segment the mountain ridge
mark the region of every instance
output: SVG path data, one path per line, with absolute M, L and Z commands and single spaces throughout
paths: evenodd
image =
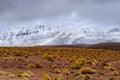
M 25 27 L 17 29 L 14 29 L 3 31 L 0 32 L 0 46 L 34 46 L 51 45 L 66 45 L 73 44 L 71 45 L 78 44 L 94 44 L 106 42 L 120 42 L 120 29 L 119 27 L 101 31 L 101 30 L 94 28 L 90 28 L 84 27 L 86 28 L 81 27 L 80 28 L 78 24 L 78 27 L 72 27 L 66 26 L 68 27 L 58 26 L 43 25 L 39 25 L 35 27 Z

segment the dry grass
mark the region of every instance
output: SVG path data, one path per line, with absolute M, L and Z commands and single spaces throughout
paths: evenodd
M 60 48 L 34 47 L 1 47 L 0 50 L 0 80 L 119 80 L 120 76 L 120 51 L 116 51 L 97 49 L 87 49 L 81 48 L 83 49 L 77 48 Z

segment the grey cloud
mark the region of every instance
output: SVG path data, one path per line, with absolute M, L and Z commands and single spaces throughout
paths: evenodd
M 76 12 L 79 16 L 81 18 L 89 19 L 95 21 L 107 23 L 119 24 L 120 22 L 120 16 L 119 18 L 120 10 L 120 0 L 0 0 L 0 24 L 6 25 L 9 24 L 11 25 L 17 23 L 33 21 L 38 19 L 49 18 L 56 18 L 63 15 L 69 14 L 73 12 Z

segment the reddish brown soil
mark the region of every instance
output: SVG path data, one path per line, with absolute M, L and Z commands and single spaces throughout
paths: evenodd
M 79 71 L 79 69 L 71 69 L 71 65 L 80 59 L 84 59 L 85 60 L 85 64 L 84 65 L 80 65 L 80 68 L 84 67 L 88 67 L 96 70 L 96 73 L 94 74 L 89 74 L 93 77 L 89 80 L 108 80 L 113 77 L 114 78 L 120 79 L 120 51 L 104 50 L 100 49 L 96 49 L 72 48 L 68 48 L 62 47 L 58 48 L 54 47 L 1 47 L 0 49 L 0 73 L 1 73 L 1 71 L 6 72 L 8 72 L 15 75 L 15 77 L 14 78 L 10 78 L 8 75 L 2 74 L 0 74 L 0 79 L 1 80 L 22 80 L 20 79 L 22 78 L 17 76 L 18 72 L 23 72 L 30 71 L 35 75 L 32 77 L 28 77 L 28 80 L 44 80 L 43 74 L 46 73 L 51 76 L 52 80 L 55 80 L 55 77 L 58 76 L 62 75 L 64 79 L 62 80 L 81 80 L 83 79 L 78 77 L 83 76 L 85 75 L 83 74 L 79 74 L 79 76 L 76 76 L 76 75 Z M 40 63 L 42 66 L 41 68 L 35 68 L 37 67 L 31 68 L 27 65 L 31 63 L 34 64 Z M 54 64 L 58 66 L 58 68 L 60 71 L 60 73 L 53 73 L 52 71 L 52 67 Z M 110 67 L 114 68 L 114 71 L 118 72 L 118 75 L 116 76 L 112 74 L 114 72 L 104 66 L 105 64 L 109 64 L 107 63 L 112 64 L 106 67 Z M 67 75 L 63 74 L 62 69 L 63 71 L 63 64 L 67 70 L 68 69 L 69 73 L 70 71 L 70 75 Z M 53 61 L 50 61 L 50 58 L 49 60 L 43 59 L 43 55 L 46 54 L 47 54 L 47 56 L 51 57 Z M 98 74 L 98 72 L 100 72 L 104 73 L 104 75 Z M 95 66 L 96 65 L 94 68 L 93 62 L 95 62 Z M 87 63 L 87 61 L 89 62 L 91 63 Z
M 20 57 L 16 57 L 16 59 L 22 59 L 25 61 L 23 62 L 11 60 L 5 61 L 3 57 L 0 57 L 0 71 L 5 71 L 10 72 L 14 74 L 18 74 L 16 73 L 20 71 L 25 71 L 30 70 L 34 75 L 35 76 L 28 79 L 31 80 L 44 80 L 43 77 L 43 73 L 46 73 L 52 76 L 53 79 L 51 80 L 54 80 L 54 77 L 57 75 L 62 75 L 64 78 L 64 80 L 80 80 L 82 79 L 78 79 L 73 75 L 78 72 L 77 68 L 76 70 L 70 69 L 70 67 L 71 63 L 66 61 L 62 61 L 56 60 L 53 62 L 43 59 L 42 58 L 41 56 L 43 55 L 40 55 L 36 57 L 30 57 L 26 58 Z M 111 71 L 103 69 L 103 67 L 99 66 L 97 66 L 96 69 L 97 71 L 104 72 L 105 74 L 103 77 L 101 74 L 101 76 L 97 74 L 93 74 L 92 77 L 93 78 L 89 80 L 110 80 L 108 79 L 112 77 L 119 78 L 120 78 L 120 76 L 112 76 Z M 57 74 L 53 73 L 50 72 L 51 68 L 51 66 L 54 64 L 56 64 L 61 71 L 62 71 L 63 68 L 62 65 L 65 65 L 70 72 L 71 72 L 70 75 L 65 75 L 62 73 Z M 34 63 L 38 62 L 41 63 L 43 65 L 42 68 L 34 68 L 32 69 L 27 66 L 29 62 Z M 16 76 L 15 78 L 9 78 L 8 76 L 0 75 L 0 80 L 20 80 L 21 78 Z M 119 63 L 116 61 L 112 62 L 110 62 L 116 70 L 117 71 L 119 71 L 120 73 L 120 63 Z

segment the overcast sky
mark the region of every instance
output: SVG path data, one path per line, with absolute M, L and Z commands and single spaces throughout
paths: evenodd
M 75 13 L 80 20 L 82 21 L 82 19 L 100 23 L 101 24 L 108 24 L 119 25 L 120 23 L 120 0 L 0 0 L 0 29 L 4 29 L 13 27 L 22 26 L 22 24 L 28 25 L 32 23 L 33 24 L 40 22 L 44 24 L 44 22 L 54 22 L 54 21 L 58 22 L 60 21 L 59 18 L 67 16 L 67 17 L 71 16 L 72 13 Z

